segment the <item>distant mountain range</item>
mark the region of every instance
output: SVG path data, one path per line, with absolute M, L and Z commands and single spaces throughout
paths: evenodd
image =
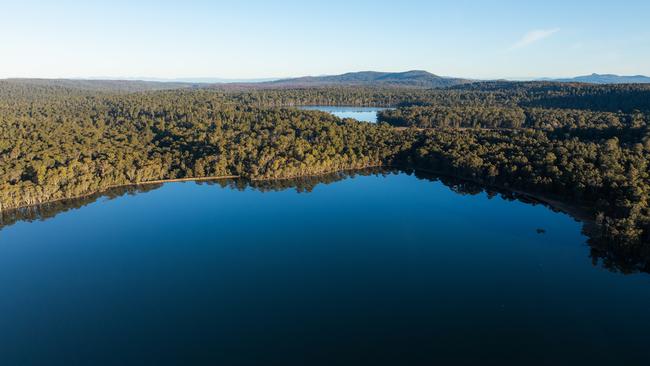
M 111 80 L 89 79 L 45 79 L 14 78 L 1 80 L 0 83 L 26 85 L 36 87 L 55 87 L 93 91 L 130 92 L 180 89 L 185 88 L 197 87 L 203 84 L 180 82 L 164 82 L 136 80 Z
M 578 82 L 582 83 L 603 84 L 618 84 L 629 83 L 633 84 L 644 83 L 650 83 L 650 77 L 642 75 L 624 76 L 617 75 L 613 74 L 598 74 L 594 73 L 590 75 L 580 76 L 572 78 L 556 79 L 550 79 L 551 81 L 566 82 Z
M 404 72 L 380 72 L 372 71 L 352 72 L 339 75 L 310 76 L 280 79 L 267 78 L 257 79 L 194 78 L 160 79 L 151 78 L 131 79 L 136 80 L 183 83 L 218 84 L 230 84 L 244 86 L 254 85 L 268 87 L 309 87 L 342 85 L 343 86 L 382 86 L 428 88 L 437 88 L 453 86 L 479 81 L 461 78 L 439 76 L 422 70 L 412 70 Z M 543 78 L 537 80 L 561 82 L 571 82 L 601 84 L 637 83 L 650 83 L 650 77 L 642 75 L 623 76 L 612 74 L 595 74 L 566 78 Z
M 282 78 L 250 78 L 248 79 L 244 78 L 236 79 L 212 77 L 197 77 L 175 78 L 166 78 L 144 77 L 130 77 L 119 79 L 121 80 L 144 81 L 172 83 L 216 84 L 227 83 L 256 83 L 274 81 L 281 79 Z M 88 79 L 91 80 L 110 80 L 112 78 L 102 77 Z
M 55 86 L 87 90 L 106 91 L 124 91 L 128 92 L 137 91 L 194 88 L 248 89 L 255 88 L 259 89 L 340 86 L 368 86 L 418 88 L 443 88 L 472 82 L 471 80 L 438 76 L 425 71 L 416 70 L 397 73 L 368 71 L 347 73 L 342 75 L 312 76 L 275 80 L 271 79 L 242 80 L 207 78 L 177 79 L 159 79 L 147 78 L 143 80 L 128 78 L 119 80 L 101 79 L 6 79 L 7 82 L 27 84 L 37 86 Z
M 0 82 L 46 87 L 53 86 L 87 90 L 129 92 L 191 88 L 249 89 L 296 88 L 313 87 L 346 86 L 402 87 L 407 88 L 444 88 L 478 82 L 477 80 L 439 76 L 426 71 L 415 70 L 403 72 L 378 72 L 374 71 L 352 72 L 339 75 L 311 76 L 274 80 L 270 79 L 241 80 L 210 78 L 172 79 L 151 79 L 141 80 L 130 78 L 118 80 L 103 79 L 5 79 Z M 604 84 L 633 83 L 650 83 L 650 77 L 641 75 L 629 76 L 622 76 L 610 74 L 592 74 L 570 78 L 555 79 L 547 78 L 539 79 L 535 81 Z

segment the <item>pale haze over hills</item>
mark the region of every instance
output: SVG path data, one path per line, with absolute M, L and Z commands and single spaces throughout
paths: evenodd
M 335 75 L 364 70 L 389 71 L 426 70 L 438 75 L 484 80 L 517 77 L 532 79 L 544 77 L 565 78 L 597 72 L 624 75 L 650 75 L 650 30 L 646 23 L 650 5 L 649 1 L 571 2 L 552 0 L 540 2 L 426 1 L 406 0 L 399 3 L 363 0 L 357 1 L 300 2 L 294 0 L 225 2 L 200 0 L 148 2 L 133 1 L 93 2 L 21 0 L 3 2 L 0 33 L 6 36 L 0 44 L 0 78 L 18 77 L 25 78 L 139 78 L 143 76 L 193 82 L 218 82 L 212 78 L 236 79 L 285 78 L 313 75 Z
M 650 83 L 650 77 L 642 75 L 623 76 L 619 75 L 611 74 L 598 74 L 594 73 L 590 75 L 580 76 L 572 78 L 554 79 L 554 81 L 569 82 L 580 82 L 585 83 L 604 84 L 633 83 L 631 84 L 640 83 Z
M 412 70 L 403 72 L 387 72 L 369 71 L 353 72 L 337 75 L 309 76 L 281 79 L 266 78 L 256 79 L 229 79 L 209 77 L 197 78 L 103 78 L 81 79 L 45 79 L 33 78 L 5 79 L 9 82 L 16 82 L 37 85 L 52 85 L 89 90 L 102 90 L 133 91 L 173 89 L 196 87 L 221 86 L 232 88 L 281 88 L 304 87 L 352 86 L 398 87 L 417 88 L 442 88 L 488 80 L 475 80 L 463 78 L 441 76 L 422 70 Z M 537 81 L 556 82 L 570 82 L 599 84 L 650 83 L 650 77 L 641 75 L 627 76 L 622 76 L 611 74 L 594 74 L 590 75 L 556 79 L 550 78 L 536 79 Z

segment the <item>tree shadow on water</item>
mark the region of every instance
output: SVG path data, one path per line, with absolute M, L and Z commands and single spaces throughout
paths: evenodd
M 317 176 L 311 176 L 288 179 L 266 180 L 224 179 L 209 181 L 197 181 L 196 184 L 217 186 L 240 191 L 251 190 L 262 192 L 277 192 L 292 189 L 301 194 L 310 194 L 318 185 L 326 185 L 361 176 L 387 176 L 401 174 L 413 175 L 418 179 L 434 182 L 439 182 L 457 194 L 464 195 L 486 194 L 488 198 L 500 197 L 506 200 L 522 202 L 531 205 L 542 205 L 556 212 L 563 212 L 583 224 L 582 232 L 588 238 L 587 243 L 590 249 L 589 256 L 593 264 L 614 272 L 626 274 L 637 273 L 650 273 L 650 252 L 647 248 L 629 247 L 604 240 L 599 235 L 599 228 L 588 209 L 580 205 L 564 202 L 559 202 L 534 195 L 496 187 L 491 187 L 470 181 L 421 171 L 389 168 L 369 168 L 359 170 L 343 171 Z M 160 188 L 164 184 L 150 184 L 119 187 L 80 198 L 64 200 L 0 212 L 0 232 L 5 228 L 21 221 L 30 222 L 48 220 L 63 212 L 79 209 L 100 199 L 110 200 L 127 195 L 133 195 L 152 191 Z

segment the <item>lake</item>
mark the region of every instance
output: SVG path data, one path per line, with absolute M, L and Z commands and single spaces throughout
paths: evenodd
M 364 122 L 377 123 L 377 111 L 388 109 L 387 108 L 375 107 L 362 107 L 328 106 L 301 106 L 300 109 L 307 110 L 317 110 L 330 113 L 340 118 L 350 118 Z
M 563 213 L 484 190 L 472 184 L 400 172 L 374 171 L 289 181 L 247 183 L 238 181 L 172 183 L 110 192 L 111 199 L 98 197 L 30 215 L 45 219 L 33 221 L 11 220 L 0 232 L 0 356 L 2 365 L 297 365 L 378 364 L 557 365 L 561 364 L 618 365 L 647 365 L 650 322 L 650 276 L 642 273 L 627 275 L 608 270 L 591 256 L 581 224 Z

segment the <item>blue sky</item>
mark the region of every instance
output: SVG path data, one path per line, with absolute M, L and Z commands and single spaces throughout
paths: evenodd
M 422 69 L 441 75 L 477 78 L 561 77 L 592 73 L 650 74 L 650 1 L 471 1 L 467 0 L 445 1 L 288 1 L 217 1 L 60 1 L 0 0 L 0 77 L 208 77 L 241 78 L 279 77 L 330 74 L 366 70 L 395 71 Z

